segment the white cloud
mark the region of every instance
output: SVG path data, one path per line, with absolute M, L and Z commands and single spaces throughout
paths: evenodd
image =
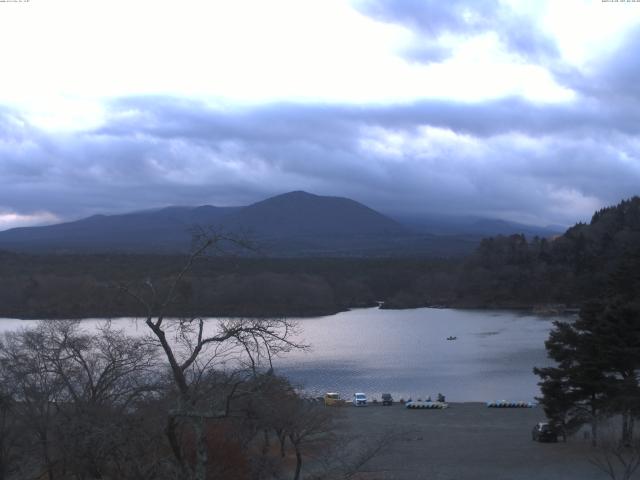
M 62 220 L 57 216 L 49 212 L 37 212 L 29 214 L 21 214 L 14 212 L 0 210 L 0 231 L 16 227 L 37 226 L 59 223 Z
M 414 39 L 406 27 L 374 20 L 354 10 L 347 2 L 336 0 L 313 1 L 295 0 L 212 2 L 193 0 L 160 2 L 149 0 L 126 1 L 60 0 L 53 2 L 31 2 L 12 9 L 4 7 L 0 19 L 0 42 L 6 46 L 0 65 L 4 74 L 0 77 L 0 102 L 19 107 L 35 125 L 51 130 L 88 129 L 104 121 L 103 100 L 132 95 L 171 95 L 232 104 L 251 104 L 278 101 L 349 103 L 379 103 L 408 102 L 425 98 L 443 98 L 472 101 L 515 95 L 539 101 L 558 102 L 573 98 L 570 90 L 557 84 L 545 68 L 505 56 L 498 41 L 490 35 L 448 38 L 454 56 L 441 63 L 422 65 L 404 58 L 400 53 Z M 561 32 L 574 21 L 549 9 L 555 32 Z
M 544 2 L 540 12 L 540 25 L 554 37 L 562 55 L 564 62 L 578 68 L 587 68 L 589 63 L 609 54 L 618 47 L 627 31 L 640 23 L 640 4 L 633 2 L 605 2 L 598 0 L 563 0 Z

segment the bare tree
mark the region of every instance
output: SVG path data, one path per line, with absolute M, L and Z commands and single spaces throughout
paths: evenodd
M 31 457 L 39 458 L 37 462 L 31 462 L 34 469 L 41 468 L 45 470 L 41 476 L 51 480 L 55 479 L 56 455 L 56 446 L 54 437 L 55 415 L 57 405 L 63 397 L 64 385 L 47 363 L 46 354 L 41 347 L 43 343 L 43 333 L 33 330 L 7 333 L 0 342 L 0 363 L 3 384 L 13 386 L 13 400 L 12 414 L 18 418 L 24 430 L 25 449 Z
M 634 475 L 640 466 L 640 440 L 636 439 L 626 443 L 612 437 L 601 438 L 599 444 L 596 451 L 589 457 L 589 462 L 604 473 L 613 480 L 630 480 Z
M 17 470 L 18 450 L 19 443 L 23 441 L 20 434 L 20 430 L 15 418 L 14 411 L 15 403 L 12 392 L 8 390 L 9 385 L 5 384 L 0 377 L 0 480 L 4 480 Z
M 130 446 L 130 438 L 124 438 L 122 433 L 137 423 L 128 414 L 132 409 L 133 403 L 157 394 L 161 386 L 157 365 L 157 347 L 143 338 L 129 337 L 108 322 L 99 327 L 97 332 L 89 334 L 82 332 L 79 322 L 69 321 L 43 322 L 40 327 L 45 333 L 46 342 L 42 347 L 49 365 L 64 385 L 64 404 L 59 404 L 57 411 L 60 421 L 58 427 L 58 444 L 67 468 L 75 472 L 84 472 L 96 478 L 102 477 L 113 461 L 116 452 Z
M 219 254 L 227 245 L 243 248 L 247 245 L 233 237 L 217 234 L 205 234 L 201 233 L 194 238 L 194 248 L 181 269 L 165 289 L 157 288 L 150 279 L 146 281 L 145 291 L 137 291 L 127 286 L 121 286 L 122 290 L 136 299 L 145 310 L 145 322 L 163 351 L 169 366 L 177 393 L 175 407 L 169 412 L 166 430 L 168 439 L 175 458 L 185 478 L 205 480 L 208 461 L 206 438 L 206 426 L 208 421 L 229 416 L 229 398 L 237 393 L 236 388 L 226 389 L 227 400 L 222 403 L 203 398 L 198 388 L 204 372 L 214 367 L 222 368 L 226 365 L 236 369 L 244 366 L 254 373 L 263 365 L 272 366 L 273 356 L 304 346 L 294 340 L 297 331 L 295 323 L 285 319 L 230 319 L 214 322 L 207 322 L 200 316 L 170 320 L 166 317 L 170 307 L 179 297 L 180 287 L 196 262 L 212 251 Z M 189 423 L 195 435 L 195 465 L 188 465 L 179 435 L 179 426 Z
M 285 430 L 294 450 L 296 459 L 296 466 L 293 478 L 298 480 L 301 474 L 303 458 L 303 447 L 310 447 L 320 442 L 326 443 L 333 432 L 333 412 L 320 405 L 298 398 L 286 404 L 288 416 L 288 420 L 285 425 Z M 320 445 L 321 448 L 325 446 Z
M 158 390 L 156 384 L 158 359 L 156 346 L 144 339 L 127 336 L 124 332 L 113 327 L 112 323 L 108 321 L 97 327 L 97 332 L 87 333 L 82 331 L 79 321 L 57 321 L 42 321 L 36 329 L 39 341 L 37 345 L 44 361 L 50 370 L 63 384 L 64 399 L 67 403 L 99 405 L 110 404 L 124 410 L 134 400 L 146 393 Z
M 85 475 L 100 479 L 113 463 L 114 452 L 129 444 L 129 438 L 123 437 L 122 432 L 135 423 L 131 414 L 134 403 L 158 392 L 158 376 L 155 368 L 156 348 L 143 339 L 128 337 L 107 323 L 95 333 L 82 332 L 78 321 L 42 321 L 36 328 L 7 334 L 0 343 L 0 361 L 3 383 L 14 386 L 12 412 L 18 419 L 24 431 L 25 445 L 33 444 L 39 452 L 40 460 L 29 464 L 42 467 L 50 480 L 72 474 L 82 479 Z M 24 454 L 27 458 L 34 459 L 26 447 Z

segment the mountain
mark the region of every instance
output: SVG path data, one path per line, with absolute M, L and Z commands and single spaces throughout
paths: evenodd
M 528 237 L 550 237 L 558 235 L 565 231 L 566 227 L 555 225 L 541 227 L 498 219 L 474 216 L 442 215 L 400 215 L 393 216 L 404 225 L 419 232 L 441 235 L 470 235 L 482 237 L 501 235 L 509 235 L 519 233 L 524 234 Z
M 186 251 L 190 248 L 192 230 L 196 226 L 210 227 L 230 233 L 236 232 L 253 240 L 267 253 L 282 255 L 317 254 L 347 254 L 351 252 L 374 251 L 379 248 L 387 249 L 389 240 L 409 233 L 399 223 L 355 201 L 345 198 L 320 196 L 298 191 L 270 198 L 245 207 L 172 207 L 115 215 L 97 215 L 76 221 L 41 227 L 23 227 L 0 232 L 0 248 L 11 250 L 45 252 L 101 252 L 106 251 L 163 253 Z
M 117 215 L 98 215 L 75 221 L 50 226 L 17 228 L 0 232 L 0 249 L 18 251 L 52 253 L 84 253 L 107 252 L 138 253 L 176 253 L 188 251 L 191 245 L 192 233 L 195 226 L 206 227 L 247 238 L 264 254 L 282 256 L 416 256 L 447 257 L 465 255 L 472 252 L 480 242 L 482 234 L 523 232 L 522 225 L 494 222 L 493 226 L 450 222 L 448 228 L 432 228 L 419 223 L 400 222 L 348 198 L 314 195 L 300 190 L 279 195 L 244 207 L 217 207 L 208 205 L 196 207 L 177 206 Z M 446 223 L 446 219 L 440 221 L 440 226 Z
M 140 251 L 169 252 L 184 249 L 190 240 L 189 230 L 195 225 L 219 225 L 225 217 L 237 211 L 239 207 L 223 207 L 202 206 L 198 207 L 170 207 L 118 215 L 96 215 L 76 221 L 41 227 L 24 227 L 11 229 L 0 233 L 0 247 L 9 250 L 59 252 L 82 252 L 107 251 L 136 252 Z
M 395 221 L 362 204 L 350 199 L 339 197 L 320 196 L 301 191 L 295 191 L 267 199 L 244 208 L 227 220 L 226 227 L 250 229 L 262 237 L 321 236 L 381 236 L 406 234 L 408 230 Z

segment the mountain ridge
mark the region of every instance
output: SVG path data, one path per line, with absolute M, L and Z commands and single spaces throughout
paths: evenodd
M 110 215 L 98 214 L 74 221 L 39 227 L 20 227 L 0 232 L 0 247 L 7 250 L 52 253 L 118 252 L 125 253 L 174 253 L 187 251 L 190 247 L 194 226 L 209 227 L 228 233 L 238 233 L 258 242 L 265 253 L 280 256 L 318 255 L 357 256 L 409 255 L 455 256 L 471 252 L 482 236 L 475 232 L 452 231 L 440 236 L 397 220 L 354 200 L 344 197 L 317 195 L 298 190 L 274 196 L 246 206 L 220 207 L 210 205 L 190 206 L 172 206 Z

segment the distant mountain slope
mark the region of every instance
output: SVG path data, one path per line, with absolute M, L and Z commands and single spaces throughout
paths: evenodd
M 229 232 L 239 232 L 258 243 L 266 252 L 284 255 L 313 254 L 364 254 L 368 251 L 389 250 L 389 238 L 408 233 L 401 225 L 385 216 L 355 201 L 345 198 L 320 196 L 302 192 L 290 192 L 244 207 L 171 207 L 119 215 L 97 215 L 81 220 L 50 226 L 17 228 L 0 233 L 0 248 L 12 250 L 58 252 L 92 252 L 109 251 L 132 252 L 177 252 L 187 250 L 190 245 L 192 228 L 197 225 L 205 227 L 211 226 Z
M 118 215 L 96 215 L 76 221 L 41 227 L 23 227 L 0 232 L 0 247 L 11 250 L 42 251 L 79 251 L 83 252 L 113 250 L 134 252 L 139 251 L 174 251 L 188 248 L 191 236 L 190 229 L 195 225 L 218 225 L 230 214 L 236 211 L 239 207 L 222 207 L 203 206 L 199 207 L 170 207 Z
M 406 234 L 407 230 L 395 221 L 362 204 L 350 199 L 339 197 L 320 196 L 300 191 L 296 191 L 270 198 L 241 209 L 227 219 L 225 225 L 229 228 L 239 227 L 249 229 L 263 237 L 279 238 L 305 236 L 373 236 Z
M 401 215 L 394 217 L 404 225 L 420 232 L 441 235 L 474 235 L 483 237 L 499 235 L 524 234 L 528 237 L 549 237 L 561 234 L 567 228 L 560 226 L 549 226 L 541 227 L 498 219 L 473 216 L 439 215 L 428 214 L 424 215 Z
M 0 249 L 31 252 L 80 253 L 116 252 L 131 253 L 175 253 L 189 251 L 194 226 L 213 227 L 226 233 L 236 233 L 249 239 L 265 254 L 280 256 L 412 256 L 451 257 L 471 253 L 479 243 L 482 236 L 467 223 L 468 231 L 461 225 L 444 232 L 427 230 L 408 223 L 404 225 L 362 204 L 347 198 L 314 195 L 300 190 L 276 196 L 244 207 L 170 207 L 118 215 L 97 215 L 77 221 L 42 227 L 26 227 L 0 232 Z M 486 234 L 495 234 L 498 227 L 500 231 L 517 232 L 516 226 L 498 222 L 499 226 L 493 225 L 493 231 L 485 225 L 481 230 Z

